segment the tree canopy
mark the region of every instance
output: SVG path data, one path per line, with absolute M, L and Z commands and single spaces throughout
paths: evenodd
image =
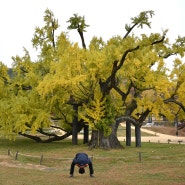
M 69 24 L 68 29 L 72 29 L 77 30 L 82 42 L 82 48 L 76 43 L 71 43 L 66 32 L 62 32 L 56 37 L 55 32 L 59 27 L 58 22 L 51 10 L 47 9 L 44 16 L 44 26 L 40 28 L 36 27 L 32 42 L 34 47 L 39 50 L 38 60 L 35 62 L 31 60 L 29 53 L 26 49 L 23 57 L 18 56 L 12 57 L 14 62 L 10 77 L 7 67 L 0 63 L 0 85 L 3 90 L 0 94 L 1 99 L 0 103 L 1 111 L 0 129 L 1 135 L 4 135 L 11 139 L 20 134 L 40 142 L 49 142 L 64 139 L 73 133 L 73 125 L 77 125 L 76 132 L 79 132 L 84 126 L 88 125 L 92 130 L 91 145 L 106 148 L 116 148 L 120 146 L 116 133 L 118 126 L 121 121 L 126 121 L 132 124 L 136 127 L 136 146 L 141 146 L 140 133 L 140 128 L 147 116 L 152 115 L 156 117 L 164 117 L 173 122 L 178 114 L 179 119 L 184 119 L 185 113 L 184 82 L 185 72 L 185 65 L 183 61 L 185 46 L 185 37 L 178 37 L 174 43 L 170 43 L 167 36 L 168 30 L 158 33 L 144 34 L 138 35 L 134 34 L 134 30 L 142 28 L 146 26 L 152 28 L 150 20 L 154 15 L 154 11 L 149 11 L 141 12 L 138 16 L 131 18 L 131 23 L 125 25 L 125 29 L 126 33 L 121 36 L 115 36 L 106 41 L 101 38 L 93 37 L 87 49 L 85 40 L 83 35 L 89 25 L 86 24 L 85 18 L 75 14 L 67 21 Z M 173 69 L 169 70 L 166 66 L 166 62 L 173 62 Z M 41 134 L 47 136 L 43 141 Z M 171 57 L 176 55 L 175 59 Z

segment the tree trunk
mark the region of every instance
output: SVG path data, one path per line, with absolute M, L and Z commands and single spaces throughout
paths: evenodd
M 126 121 L 126 146 L 131 146 L 131 123 L 128 121 Z
M 110 135 L 106 137 L 105 135 L 104 137 L 103 131 L 100 130 L 96 131 L 98 130 L 93 130 L 92 132 L 91 139 L 89 143 L 89 145 L 91 149 L 95 147 L 99 147 L 104 149 L 123 148 L 123 147 L 120 143 L 117 137 L 117 131 L 118 125 L 117 123 L 112 125 L 112 131 Z
M 141 147 L 141 132 L 140 125 L 138 124 L 136 125 L 135 126 L 135 137 L 136 147 Z
M 83 143 L 85 144 L 89 142 L 89 126 L 85 124 L 84 127 L 84 138 Z
M 151 123 L 152 123 L 152 116 L 150 114 L 148 117 L 148 122 Z
M 73 119 L 72 128 L 72 143 L 73 145 L 77 145 L 78 143 L 78 105 L 74 104 L 73 107 L 74 111 L 75 109 L 75 114 Z
M 92 130 L 91 139 L 89 143 L 89 148 L 91 149 L 99 146 L 99 134 L 97 130 Z

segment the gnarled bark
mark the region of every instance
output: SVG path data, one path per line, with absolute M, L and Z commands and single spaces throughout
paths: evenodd
M 119 124 L 120 123 L 116 123 L 112 125 L 112 131 L 110 135 L 106 137 L 105 135 L 104 137 L 103 131 L 98 130 L 97 132 L 97 130 L 93 130 L 92 132 L 91 139 L 89 143 L 89 146 L 92 150 L 92 148 L 99 147 L 105 149 L 112 149 L 119 148 L 119 149 L 123 148 L 123 147 L 117 137 L 117 131 Z

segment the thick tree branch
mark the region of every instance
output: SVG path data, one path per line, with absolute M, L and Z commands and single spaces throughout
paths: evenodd
M 101 82 L 100 80 L 100 84 L 102 89 L 103 94 L 105 94 L 105 95 L 109 93 L 112 88 L 114 88 L 116 80 L 116 74 L 120 69 L 123 65 L 125 61 L 128 54 L 137 50 L 141 47 L 139 44 L 138 46 L 134 47 L 135 48 L 128 49 L 124 52 L 120 61 L 114 61 L 112 70 L 111 74 L 107 79 L 105 82 Z M 146 47 L 150 45 L 153 45 L 158 44 L 163 42 L 165 38 L 165 32 L 164 34 L 160 40 L 153 41 L 151 44 L 147 45 L 141 45 L 143 46 L 142 47 Z
M 124 36 L 123 39 L 125 39 L 130 33 L 134 28 L 134 27 L 138 25 L 138 23 L 134 23 L 136 24 L 133 24 L 133 26 L 129 28 L 127 32 Z
M 125 103 L 126 98 L 130 92 L 130 91 L 133 86 L 132 82 L 131 82 L 128 88 L 126 93 L 123 92 L 118 86 L 114 86 L 114 88 L 116 91 L 117 92 L 121 95 L 123 103 L 124 101 Z
M 162 102 L 167 103 L 174 103 L 182 108 L 182 109 L 185 113 L 185 108 L 183 104 L 177 101 L 172 97 L 172 98 L 167 99 Z
M 83 34 L 83 30 L 82 32 L 80 28 L 79 28 L 77 29 L 81 39 L 83 49 L 87 50 L 86 49 L 86 47 L 85 40 Z
M 28 138 L 36 141 L 37 142 L 42 142 L 41 138 L 37 136 L 35 136 L 28 134 L 19 132 L 19 135 L 21 135 Z
M 118 118 L 116 118 L 116 123 L 118 124 L 122 122 L 128 121 L 135 125 L 138 123 L 136 118 L 135 118 L 131 116 L 122 116 Z
M 143 122 L 147 117 L 151 111 L 148 109 L 146 110 L 140 115 L 139 120 L 140 123 L 144 123 Z
M 28 138 L 36 141 L 37 142 L 44 143 L 48 143 L 50 142 L 62 140 L 70 136 L 71 134 L 72 136 L 72 132 L 70 131 L 61 136 L 55 135 L 57 134 L 52 134 L 46 133 L 41 130 L 39 130 L 39 134 L 40 133 L 46 136 L 49 136 L 49 138 L 44 140 L 45 139 L 41 139 L 41 137 L 37 136 L 24 133 L 19 132 L 19 135 L 21 135 Z
M 153 42 L 150 44 L 153 45 L 158 44 L 164 41 L 166 34 L 165 32 L 161 39 Z

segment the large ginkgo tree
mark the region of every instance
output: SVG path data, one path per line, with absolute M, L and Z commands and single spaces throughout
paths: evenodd
M 114 148 L 118 148 L 122 147 L 117 137 L 117 130 L 120 122 L 126 121 L 126 144 L 131 146 L 131 124 L 135 125 L 136 144 L 137 148 L 141 146 L 141 136 L 140 129 L 144 121 L 148 116 L 165 117 L 172 122 L 176 117 L 184 118 L 184 82 L 183 78 L 185 74 L 183 60 L 185 48 L 185 39 L 179 36 L 174 43 L 170 43 L 167 36 L 167 30 L 157 33 L 137 35 L 133 32 L 146 26 L 151 28 L 151 24 L 150 20 L 154 15 L 154 11 L 149 11 L 141 12 L 138 16 L 131 18 L 131 23 L 125 26 L 126 33 L 121 36 L 115 36 L 106 41 L 101 38 L 93 37 L 88 47 L 86 46 L 84 34 L 88 26 L 85 22 L 85 18 L 75 14 L 67 21 L 69 25 L 68 29 L 76 29 L 81 39 L 82 48 L 78 43 L 72 43 L 69 39 L 67 33 L 63 32 L 56 37 L 55 32 L 59 27 L 58 22 L 51 11 L 46 9 L 44 19 L 44 27 L 37 27 L 32 41 L 34 47 L 39 50 L 38 60 L 35 63 L 30 60 L 29 52 L 25 49 L 25 56 L 21 57 L 17 56 L 13 57 L 14 63 L 12 77 L 5 76 L 4 66 L 2 65 L 1 83 L 7 95 L 1 94 L 1 110 L 6 111 L 6 116 L 0 113 L 2 118 L 0 122 L 1 133 L 11 138 L 15 135 L 20 134 L 40 142 L 49 142 L 63 139 L 71 135 L 73 144 L 77 144 L 79 131 L 84 127 L 84 142 L 89 144 L 91 147 Z M 169 71 L 166 66 L 166 62 L 174 62 L 173 70 Z M 92 129 L 91 139 L 88 143 L 88 128 Z M 176 59 L 170 58 L 176 54 Z M 46 136 L 43 140 L 41 134 Z

